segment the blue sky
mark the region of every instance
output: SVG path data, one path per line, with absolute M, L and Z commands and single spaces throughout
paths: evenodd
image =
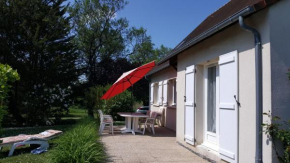
M 138 27 L 142 26 L 147 29 L 147 32 L 152 38 L 153 43 L 158 47 L 162 44 L 168 47 L 173 48 L 180 42 L 196 27 L 209 15 L 218 9 L 230 0 L 128 0 L 129 4 L 116 16 L 125 17 L 129 20 L 131 26 L 135 26 Z
M 173 48 L 180 42 L 196 27 L 209 15 L 215 11 L 230 0 L 128 0 L 129 4 L 122 11 L 117 14 L 118 17 L 125 17 L 128 19 L 131 26 L 139 27 L 143 27 L 147 29 L 147 34 L 152 37 L 152 42 L 158 47 L 163 44 L 168 47 Z M 70 0 L 68 1 L 74 2 L 74 0 Z

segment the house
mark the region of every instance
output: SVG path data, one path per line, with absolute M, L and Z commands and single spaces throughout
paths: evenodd
M 278 162 L 270 140 L 262 131 L 261 123 L 269 122 L 269 117 L 261 115 L 265 112 L 271 111 L 272 115 L 276 115 L 287 121 L 290 116 L 290 83 L 286 74 L 290 66 L 290 0 L 231 0 L 208 17 L 168 54 L 158 64 L 148 75 L 150 79 L 150 103 L 151 110 L 162 111 L 162 124 L 166 127 L 176 131 L 176 141 L 194 149 L 203 148 L 217 156 L 218 160 L 223 160 L 229 162 L 242 163 L 263 162 Z

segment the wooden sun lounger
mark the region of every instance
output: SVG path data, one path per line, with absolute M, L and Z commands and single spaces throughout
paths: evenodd
M 26 135 L 22 134 L 17 136 L 6 137 L 4 138 L 0 138 L 1 141 L 2 139 L 2 143 L 0 145 L 0 150 L 5 146 L 12 146 L 9 152 L 8 156 L 12 156 L 14 151 L 16 147 L 23 145 L 32 144 L 36 144 L 40 145 L 40 148 L 44 149 L 48 149 L 49 146 L 48 141 L 48 140 L 52 139 L 58 136 L 63 133 L 62 131 L 54 130 L 47 130 L 43 132 L 38 134 L 32 135 Z

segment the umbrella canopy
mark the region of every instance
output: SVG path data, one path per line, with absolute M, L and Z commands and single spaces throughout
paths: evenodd
M 129 71 L 122 74 L 121 76 L 112 86 L 101 98 L 107 100 L 123 92 L 135 83 L 144 77 L 155 65 L 155 61 L 153 61 L 144 65 Z

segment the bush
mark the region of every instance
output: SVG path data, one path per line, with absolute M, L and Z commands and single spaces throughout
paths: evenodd
M 263 125 L 265 130 L 263 131 L 267 134 L 272 138 L 273 142 L 273 147 L 278 158 L 280 163 L 289 163 L 290 161 L 290 120 L 286 121 L 282 121 L 280 117 L 277 116 L 273 117 L 272 116 L 270 111 L 267 113 L 262 113 L 272 119 L 270 123 L 264 123 Z M 276 141 L 279 142 L 281 142 L 283 146 L 283 154 L 279 154 L 276 143 Z
M 287 73 L 289 81 L 290 79 L 290 69 L 288 69 L 288 73 Z
M 86 107 L 94 110 L 96 113 L 98 109 L 102 110 L 104 114 L 109 114 L 113 116 L 114 120 L 122 120 L 124 119 L 116 114 L 119 112 L 130 112 L 134 111 L 132 107 L 134 100 L 131 95 L 131 91 L 127 90 L 120 94 L 108 100 L 101 100 L 101 98 L 106 91 L 112 86 L 110 85 L 104 86 L 106 87 L 101 86 L 91 87 L 85 94 L 85 105 Z
M 279 162 L 284 163 L 289 163 L 290 161 L 290 120 L 287 121 L 283 120 L 278 116 L 276 116 L 272 117 L 270 110 L 268 113 L 262 113 L 267 116 L 272 120 L 270 122 L 262 124 L 265 130 L 263 132 L 269 135 L 272 140 L 273 146 L 273 147 L 278 158 Z M 277 146 L 277 143 L 282 143 L 283 153 L 281 153 Z M 287 74 L 288 76 L 289 81 L 290 79 L 290 69 L 288 69 L 289 72 Z
M 104 148 L 99 139 L 97 131 L 98 130 L 98 126 L 95 120 L 91 118 L 85 118 L 78 124 L 68 131 L 62 136 L 58 139 L 58 144 L 51 152 L 51 162 L 60 163 L 87 163 L 104 162 L 105 158 L 105 153 Z
M 11 84 L 9 83 L 14 82 L 20 79 L 20 78 L 16 70 L 14 70 L 8 65 L 6 65 L 0 64 L 0 125 L 3 117 L 5 113 L 5 110 L 4 110 L 7 106 L 8 101 L 7 100 L 8 94 L 12 86 L 8 84 Z

